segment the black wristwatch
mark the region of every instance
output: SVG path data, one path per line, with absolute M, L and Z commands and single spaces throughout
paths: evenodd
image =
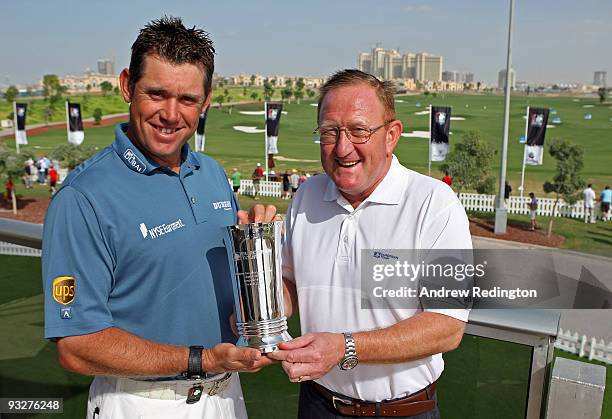
M 201 379 L 206 378 L 207 374 L 203 371 L 202 366 L 202 356 L 203 346 L 189 346 L 188 369 L 184 375 L 189 379 Z

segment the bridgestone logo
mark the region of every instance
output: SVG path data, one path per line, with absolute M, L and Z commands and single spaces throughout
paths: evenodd
M 143 238 L 147 238 L 147 234 L 151 236 L 152 239 L 155 239 L 159 237 L 172 232 L 178 229 L 185 227 L 185 226 L 181 219 L 178 220 L 169 224 L 162 224 L 158 226 L 148 229 L 144 223 L 140 223 L 140 230 Z

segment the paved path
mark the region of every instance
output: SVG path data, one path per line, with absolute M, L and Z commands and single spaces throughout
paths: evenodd
M 612 291 L 612 259 L 600 256 L 565 250 L 554 250 L 555 269 L 567 276 L 579 278 L 583 266 L 587 267 L 608 289 Z M 582 334 L 604 340 L 612 343 L 612 308 L 605 310 L 581 310 L 577 309 L 567 310 L 556 310 L 561 312 L 561 328 Z M 474 247 L 480 249 L 547 249 L 540 246 L 473 236 Z

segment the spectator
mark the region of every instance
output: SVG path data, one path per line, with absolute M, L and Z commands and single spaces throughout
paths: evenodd
M 56 185 L 59 180 L 59 175 L 55 167 L 56 166 L 51 165 L 50 168 L 48 175 L 49 175 L 49 180 L 50 188 L 49 190 L 52 197 L 55 194 L 56 190 Z
M 602 217 L 603 221 L 608 221 L 610 216 L 609 212 L 612 200 L 612 191 L 608 185 L 606 185 L 600 196 L 601 201 L 601 205 Z
M 290 200 L 290 194 L 289 190 L 290 186 L 289 175 L 287 171 L 285 171 L 282 176 L 282 180 L 283 194 L 282 199 Z
M 292 169 L 292 174 L 290 178 L 290 183 L 292 191 L 292 198 L 296 191 L 298 190 L 300 177 L 297 173 L 297 169 Z
M 307 177 L 306 172 L 302 172 L 302 173 L 299 178 L 299 185 L 301 186 L 307 179 Z
M 30 189 L 32 187 L 31 174 L 32 176 L 31 167 L 26 160 L 24 167 L 22 176 L 22 180 L 26 188 L 26 189 Z
M 6 192 L 5 191 L 5 196 L 7 200 L 11 200 L 14 188 L 14 184 L 11 176 L 9 176 L 5 184 Z
M 260 188 L 260 182 L 263 176 L 263 168 L 261 167 L 261 163 L 257 163 L 256 167 L 252 175 L 252 178 L 254 190 L 254 199 L 257 200 L 259 199 L 258 194 L 259 196 Z
M 448 185 L 450 187 L 452 187 L 452 180 L 453 180 L 451 176 L 450 176 L 448 172 L 445 172 L 445 176 L 442 179 L 442 181 Z
M 504 194 L 504 199 L 507 200 L 508 200 L 512 191 L 512 188 L 508 182 L 509 181 L 505 181 Z
M 584 215 L 584 222 L 586 223 L 588 222 L 595 223 L 594 210 L 596 195 L 592 188 L 592 184 L 588 184 L 587 189 L 586 187 L 583 191 Z
M 536 220 L 536 216 L 538 205 L 538 201 L 533 192 L 529 193 L 530 200 L 528 204 L 528 205 L 530 212 L 530 218 L 531 226 L 530 230 L 534 232 L 537 227 Z
M 43 155 L 37 162 L 38 178 L 38 183 L 43 185 L 46 184 L 46 177 L 48 170 L 48 168 L 47 163 Z
M 234 193 L 238 195 L 240 194 L 239 190 L 240 188 L 241 178 L 241 174 L 238 170 L 237 168 L 233 168 L 233 172 L 231 176 L 232 184 Z

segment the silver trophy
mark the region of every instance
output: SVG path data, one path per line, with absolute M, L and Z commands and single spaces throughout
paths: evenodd
M 228 248 L 229 255 L 232 259 L 234 267 L 234 297 L 237 321 L 237 327 L 239 334 L 238 346 L 256 348 L 265 353 L 274 351 L 279 343 L 292 339 L 287 330 L 286 318 L 284 314 L 282 273 L 281 264 L 281 233 L 283 225 L 281 221 L 266 223 L 243 224 L 227 227 L 231 239 Z

